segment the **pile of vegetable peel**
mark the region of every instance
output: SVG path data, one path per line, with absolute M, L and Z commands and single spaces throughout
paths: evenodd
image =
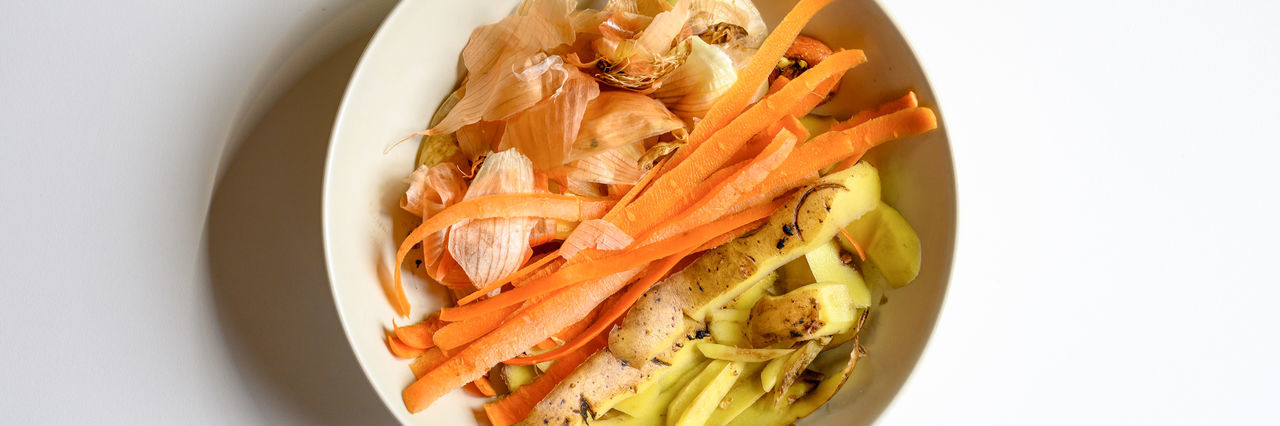
M 826 49 L 798 67 L 783 57 L 820 41 L 795 42 L 806 22 L 831 0 L 801 0 L 771 33 L 748 0 L 611 0 L 603 10 L 580 9 L 575 0 L 525 0 L 514 15 L 474 30 L 461 58 L 467 74 L 422 132 L 418 159 L 399 206 L 422 220 L 398 246 L 391 303 L 403 317 L 414 314 L 403 285 L 403 263 L 412 250 L 422 251 L 417 270 L 449 289 L 455 303 L 415 324 L 392 327 L 385 340 L 392 355 L 410 359 L 415 381 L 402 392 L 407 410 L 421 412 L 443 395 L 461 387 L 496 400 L 484 406 L 490 422 L 501 425 L 525 422 L 652 421 L 644 415 L 663 416 L 667 424 L 697 424 L 719 419 L 728 422 L 752 406 L 729 396 L 752 394 L 745 373 L 765 374 L 753 383 L 763 392 L 777 386 L 772 404 L 798 404 L 817 392 L 831 397 L 860 355 L 856 337 L 871 310 L 863 277 L 882 267 L 898 287 L 918 273 L 918 239 L 913 252 L 899 248 L 915 231 L 879 232 L 877 227 L 911 228 L 880 206 L 876 169 L 858 161 L 869 149 L 936 128 L 936 116 L 911 93 L 810 133 L 809 112 L 830 97 L 846 71 L 869 60 L 860 50 Z M 662 413 L 626 412 L 649 386 L 682 380 L 671 371 L 688 371 L 698 393 L 671 395 Z M 849 340 L 854 342 L 838 384 L 802 382 L 820 355 Z M 779 287 L 778 273 L 808 255 L 806 286 Z M 741 270 L 714 272 L 713 260 Z M 809 318 L 805 327 L 790 327 L 788 318 Z M 790 422 L 809 412 L 783 410 Z M 656 312 L 669 312 L 669 321 L 651 321 Z M 554 400 L 547 395 L 573 395 L 576 401 Z M 766 305 L 778 307 L 767 315 L 755 311 Z M 794 311 L 795 317 L 763 320 Z

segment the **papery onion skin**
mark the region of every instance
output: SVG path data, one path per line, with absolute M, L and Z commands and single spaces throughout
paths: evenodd
M 466 219 L 452 226 L 449 231 L 448 246 L 449 253 L 477 288 L 502 278 L 516 271 L 524 261 L 529 250 L 529 236 L 535 224 L 534 218 L 525 217 L 508 218 Z M 510 193 L 529 193 L 534 191 L 533 170 L 530 160 L 516 150 L 507 150 L 488 155 L 467 191 L 464 200 L 488 195 Z
M 462 126 L 483 120 L 490 121 L 502 120 L 528 108 L 553 93 L 562 83 L 555 78 L 564 76 L 546 72 L 550 67 L 545 61 L 563 62 L 558 55 L 547 56 L 541 53 L 574 41 L 575 34 L 570 15 L 578 2 L 571 0 L 531 0 L 523 3 L 518 13 L 507 17 L 497 23 L 475 28 L 462 54 L 462 61 L 468 73 L 465 95 L 441 122 L 427 131 L 427 135 L 448 134 L 456 131 Z M 541 70 L 540 79 L 531 78 L 529 74 Z
M 675 114 L 689 123 L 704 116 L 718 98 L 733 85 L 737 78 L 733 60 L 723 51 L 714 47 L 697 37 L 690 37 L 688 41 L 690 48 L 690 53 L 684 64 L 671 73 L 659 88 L 653 92 L 652 96 L 662 102 Z
M 570 156 L 571 161 L 588 157 L 607 150 L 642 141 L 660 135 L 683 128 L 686 124 L 658 100 L 638 93 L 623 91 L 605 91 L 589 104 Z
M 599 86 L 595 80 L 573 67 L 563 67 L 560 72 L 567 74 L 564 83 L 553 95 L 507 121 L 501 145 L 515 148 L 529 158 L 536 171 L 549 171 L 568 162 L 590 102 L 600 95 Z

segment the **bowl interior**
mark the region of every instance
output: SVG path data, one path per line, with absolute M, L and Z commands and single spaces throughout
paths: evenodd
M 397 226 L 396 204 L 415 155 L 414 143 L 387 150 L 398 140 L 425 127 L 434 110 L 459 79 L 458 55 L 474 27 L 502 19 L 518 2 L 508 0 L 482 7 L 479 3 L 406 0 L 395 9 L 372 40 L 352 78 L 337 118 L 326 166 L 323 208 L 325 253 L 337 310 L 355 355 L 377 393 L 401 422 L 408 424 L 463 424 L 480 421 L 474 410 L 482 400 L 455 391 L 422 413 L 411 415 L 404 409 L 399 393 L 413 380 L 405 361 L 390 357 L 382 340 L 395 315 L 385 290 L 390 280 L 391 263 L 403 226 Z M 897 392 L 922 352 L 940 308 L 950 271 L 955 229 L 955 185 L 945 127 L 933 132 L 878 148 L 868 158 L 881 169 L 885 199 L 900 210 L 920 234 L 923 251 L 922 273 L 912 285 L 887 293 L 888 302 L 878 307 L 862 341 L 869 355 L 860 362 L 850 380 L 834 400 L 801 422 L 805 424 L 866 424 L 874 420 Z M 914 89 L 924 106 L 937 107 L 935 98 L 908 44 L 874 0 L 838 0 L 819 13 L 804 32 L 837 47 L 864 49 L 870 61 L 846 74 L 839 94 L 818 112 L 844 117 Z M 438 308 L 441 294 L 427 283 L 409 276 L 405 284 L 417 318 Z M 757 0 L 757 5 L 768 23 L 777 23 L 794 2 Z

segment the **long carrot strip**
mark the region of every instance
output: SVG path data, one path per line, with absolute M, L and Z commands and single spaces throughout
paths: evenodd
M 458 300 L 459 305 L 467 304 L 495 290 L 499 289 L 504 285 L 526 276 L 535 271 L 540 269 L 552 261 L 559 257 L 559 249 L 533 262 L 508 276 L 487 285 L 473 293 Z
M 449 323 L 438 330 L 433 337 L 435 344 L 446 351 L 451 351 L 475 340 L 481 336 L 495 329 L 515 311 L 515 305 L 495 311 L 493 315 L 471 318 L 467 320 Z
M 787 84 L 783 89 L 755 104 L 693 151 L 689 158 L 655 180 L 651 187 L 624 209 L 617 227 L 632 235 L 638 235 L 660 221 L 685 208 L 694 201 L 686 191 L 690 184 L 701 181 L 723 166 L 751 137 L 787 114 L 798 103 L 802 101 L 805 94 L 813 92 L 824 80 L 836 73 L 865 62 L 866 58 L 862 51 L 855 50 L 836 52 Z
M 837 123 L 829 129 L 833 131 L 842 131 L 859 125 L 877 117 L 885 115 L 901 110 L 918 107 L 918 97 L 913 91 L 909 91 L 903 96 L 885 103 L 873 109 L 869 109 L 858 112 L 845 121 Z
M 566 328 L 556 333 L 553 337 L 562 341 L 569 341 L 578 336 L 591 325 L 600 314 L 602 307 L 597 307 L 597 309 L 592 310 L 588 315 Z
M 521 287 L 529 283 L 550 275 L 554 273 L 570 262 L 561 258 L 559 261 L 554 263 L 530 276 L 525 281 L 519 282 L 514 286 Z M 531 298 L 523 302 L 520 309 L 515 312 L 518 314 L 525 309 L 535 306 L 544 300 L 551 297 L 554 293 L 542 294 Z
M 407 410 L 414 413 L 421 411 L 443 395 L 483 375 L 492 367 L 501 362 L 516 356 L 585 315 L 602 301 L 630 282 L 643 268 L 636 268 L 583 283 L 560 291 L 534 305 L 523 309 L 492 332 L 483 336 L 417 380 L 401 393 Z
M 519 193 L 517 194 L 502 194 L 479 197 L 452 205 L 426 219 L 406 237 L 399 247 L 393 267 L 393 288 L 395 306 L 402 316 L 408 316 L 411 308 L 404 292 L 400 266 L 413 246 L 421 242 L 426 236 L 447 228 L 462 220 L 501 217 L 534 217 L 553 218 L 572 221 L 579 221 L 598 218 L 613 205 L 614 200 L 541 193 Z
M 784 117 L 750 139 L 747 144 L 730 159 L 730 163 L 747 159 L 756 155 L 784 128 L 788 129 L 798 136 L 801 142 L 808 140 L 810 135 L 798 118 L 807 115 L 829 96 L 830 92 L 844 75 L 846 71 L 841 71 L 821 82 L 814 91 L 804 96 L 791 110 L 788 115 Z M 790 81 L 785 77 L 779 76 L 775 83 Z M 771 88 L 771 94 L 782 88 L 781 84 Z
M 670 256 L 652 264 L 642 278 L 629 286 L 625 292 L 588 328 L 575 338 L 560 347 L 550 351 L 527 357 L 518 357 L 503 363 L 512 365 L 531 365 L 557 359 L 574 351 L 592 341 L 613 326 L 614 322 L 624 314 L 655 283 L 665 276 L 682 259 L 691 251 L 687 251 L 682 253 Z
M 446 358 L 450 358 L 465 349 L 471 345 L 471 342 L 458 348 L 452 349 L 447 350 L 438 346 L 434 349 L 440 349 L 443 354 Z
M 724 182 L 749 165 L 748 162 L 749 158 L 733 163 L 715 172 L 705 180 L 695 185 L 689 192 L 695 199 L 700 199 L 710 193 L 714 189 L 722 185 Z
M 808 131 L 795 115 L 787 115 L 767 128 L 763 131 L 755 135 L 737 152 L 733 156 L 729 161 L 730 164 L 749 160 L 759 155 L 774 139 L 784 129 L 789 131 L 796 136 L 799 142 L 803 142 L 809 138 Z
M 830 96 L 830 92 L 835 88 L 846 72 L 848 70 L 842 70 L 837 73 L 829 77 L 820 84 L 813 92 L 806 94 L 802 100 L 790 111 L 790 115 L 797 117 L 802 117 L 809 114 L 815 108 Z
M 798 136 L 801 142 L 807 141 L 810 135 L 798 118 L 807 115 L 829 96 L 830 92 L 847 71 L 840 71 L 822 82 L 812 93 L 807 94 L 792 108 L 787 116 L 772 124 L 763 131 L 755 135 L 729 160 L 730 164 L 753 157 L 757 154 L 785 127 Z M 790 80 L 783 76 L 779 76 L 771 87 L 770 94 L 775 93 L 782 88 L 784 84 Z M 803 128 L 803 133 L 797 130 Z
M 746 66 L 738 71 L 738 77 L 734 84 L 720 97 L 699 123 L 695 127 L 688 140 L 689 146 L 678 151 L 690 151 L 708 139 L 715 133 L 735 119 L 746 106 L 764 81 L 776 66 L 779 60 L 809 20 L 822 8 L 833 0 L 802 0 L 792 8 L 778 25 L 768 36 Z M 677 151 L 676 162 L 681 162 L 689 155 Z
M 764 194 L 794 188 L 813 176 L 819 170 L 841 160 L 859 157 L 872 147 L 894 139 L 917 135 L 936 128 L 937 124 L 936 117 L 932 111 L 927 108 L 916 107 L 900 111 L 876 118 L 853 128 L 841 131 L 829 131 L 798 147 L 788 159 L 765 179 L 753 193 Z
M 531 282 L 550 275 L 555 272 L 568 263 L 566 259 L 560 258 L 543 268 L 531 274 L 523 280 L 515 282 L 513 285 L 518 288 L 523 286 Z M 516 312 L 517 315 L 523 310 L 539 303 L 543 300 L 550 297 L 552 294 L 544 294 L 525 301 Z
M 665 239 L 673 235 L 685 232 L 713 221 L 722 216 L 749 191 L 753 189 L 787 158 L 797 143 L 797 136 L 787 130 L 779 133 L 763 151 L 747 165 L 717 186 L 674 219 L 665 223 L 650 233 L 644 240 L 649 243 Z
M 652 168 L 642 176 L 640 180 L 626 193 L 623 195 L 609 212 L 605 214 L 604 219 L 613 223 L 617 215 L 622 213 L 622 209 L 634 201 L 636 197 L 646 189 L 650 184 L 661 172 L 669 160 L 669 157 L 661 160 Z
M 509 426 L 521 421 L 531 413 L 534 407 L 575 369 L 591 355 L 607 344 L 607 339 L 595 339 L 583 347 L 561 358 L 551 365 L 549 369 L 529 384 L 522 386 L 514 392 L 498 400 L 484 404 L 484 410 L 491 423 L 495 426 Z
M 410 364 L 410 368 L 416 378 L 421 376 L 443 363 L 448 358 L 440 348 L 431 348 L 415 359 Z
M 845 130 L 856 126 L 878 117 L 909 108 L 914 108 L 918 106 L 918 98 L 914 92 L 908 91 L 906 95 L 886 103 L 874 109 L 863 110 L 857 113 L 847 120 L 833 125 L 830 130 Z M 854 157 L 849 157 L 837 164 L 833 169 L 837 171 L 845 169 L 852 166 L 859 159 Z
M 568 263 L 568 261 L 562 257 L 560 257 L 547 264 L 547 265 L 512 283 L 514 287 L 522 287 L 528 283 L 549 275 L 558 270 Z
M 744 211 L 703 227 L 691 230 L 682 234 L 632 250 L 625 250 L 595 261 L 568 265 L 553 274 L 507 292 L 500 293 L 494 297 L 463 306 L 442 309 L 441 318 L 447 321 L 460 321 L 489 314 L 503 307 L 515 305 L 537 295 L 553 292 L 580 282 L 635 268 L 642 267 L 652 261 L 694 248 L 715 237 L 728 231 L 771 214 L 779 207 L 771 204 Z

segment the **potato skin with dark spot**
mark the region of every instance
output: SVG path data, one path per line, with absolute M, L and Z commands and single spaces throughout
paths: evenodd
M 650 361 L 637 364 L 615 357 L 606 346 L 587 359 L 536 405 L 528 417 L 520 425 L 554 424 L 584 424 L 583 416 L 592 417 L 603 414 L 624 398 L 635 394 L 639 385 L 672 365 L 668 362 L 687 343 L 686 339 L 705 332 L 704 324 L 684 318 L 682 322 L 683 333 L 677 333 L 678 339 Z
M 760 228 L 708 252 L 685 268 L 654 286 L 626 314 L 621 325 L 610 333 L 608 346 L 588 359 L 545 397 L 521 424 L 583 424 L 584 406 L 596 414 L 605 412 L 623 397 L 633 394 L 640 383 L 670 365 L 676 352 L 692 341 L 707 335 L 704 320 L 708 308 L 721 306 L 785 263 L 801 256 L 815 246 L 831 239 L 839 229 L 873 208 L 879 199 L 879 179 L 873 166 L 861 163 L 845 171 L 821 179 L 781 208 Z M 782 237 L 789 237 L 780 249 L 774 243 Z
M 680 332 L 679 313 L 702 322 L 708 309 L 722 305 L 783 264 L 799 257 L 816 246 L 832 238 L 840 228 L 874 208 L 879 198 L 879 182 L 876 170 L 868 164 L 861 163 L 845 171 L 824 178 L 804 188 L 770 218 L 768 222 L 753 232 L 707 252 L 684 269 L 675 273 L 655 286 L 625 316 L 622 325 L 610 334 L 609 348 L 617 357 L 636 364 L 649 360 L 666 347 L 672 336 Z

